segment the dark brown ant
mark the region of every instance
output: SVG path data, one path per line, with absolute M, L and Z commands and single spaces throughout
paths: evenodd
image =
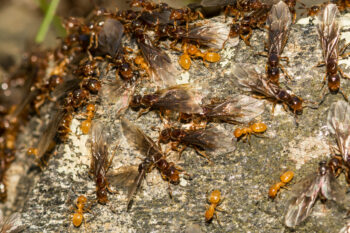
M 323 51 L 324 63 L 319 63 L 326 66 L 326 73 L 324 79 L 324 85 L 327 78 L 330 93 L 335 94 L 340 92 L 347 101 L 346 95 L 341 91 L 340 86 L 340 76 L 338 75 L 338 71 L 343 78 L 350 78 L 344 74 L 342 70 L 338 65 L 338 61 L 340 57 L 345 57 L 350 54 L 344 54 L 347 44 L 340 52 L 338 47 L 338 43 L 340 39 L 340 29 L 338 21 L 339 13 L 337 6 L 334 4 L 328 4 L 324 9 L 319 15 L 318 18 L 321 23 L 318 26 L 318 32 L 320 37 L 321 45 Z
M 162 152 L 159 146 L 150 138 L 146 135 L 137 127 L 125 118 L 121 118 L 121 122 L 123 133 L 127 140 L 130 146 L 131 146 L 138 150 L 142 155 L 146 156 L 145 160 L 139 165 L 138 172 L 139 172 L 128 192 L 128 198 L 127 205 L 130 209 L 130 203 L 134 194 L 137 190 L 145 176 L 147 172 L 151 171 L 154 166 L 161 172 L 162 178 L 170 183 L 175 184 L 179 184 L 180 179 L 179 174 L 181 173 L 174 163 L 166 161 L 165 156 Z M 170 193 L 171 196 L 171 190 Z
M 143 29 L 137 28 L 134 33 L 138 45 L 141 51 L 144 61 L 140 64 L 147 63 L 147 72 L 154 84 L 164 87 L 169 86 L 175 85 L 176 76 L 178 72 L 172 63 L 168 55 L 158 47 L 152 42 L 148 35 L 146 35 Z
M 249 40 L 252 34 L 251 22 L 251 18 L 248 16 L 244 16 L 242 20 L 241 19 L 239 23 L 234 23 L 231 25 L 230 32 L 230 38 L 239 36 L 245 43 L 248 46 L 250 46 L 250 44 Z
M 249 67 L 244 64 L 238 64 L 240 65 L 235 65 L 233 73 L 237 80 L 238 85 L 248 91 L 254 92 L 264 96 L 263 98 L 267 98 L 271 99 L 275 103 L 282 103 L 285 108 L 288 106 L 293 112 L 295 114 L 301 114 L 303 109 L 303 102 L 305 102 L 303 99 L 278 86 L 277 84 L 271 82 L 264 76 L 258 73 L 254 68 L 249 69 L 245 69 L 241 67 Z M 274 110 L 274 106 L 273 108 L 272 112 Z
M 139 7 L 144 8 L 142 9 L 146 11 L 150 11 L 150 12 L 156 9 L 157 7 L 158 9 L 158 4 L 155 3 L 150 1 L 144 0 L 132 0 L 130 4 L 130 7 Z
M 268 17 L 267 22 L 269 30 L 268 33 L 268 42 L 267 46 L 268 52 L 268 60 L 266 66 L 266 70 L 267 76 L 270 81 L 274 83 L 279 84 L 280 70 L 281 69 L 287 78 L 291 79 L 287 73 L 284 68 L 280 63 L 280 59 L 285 57 L 280 57 L 287 41 L 291 23 L 291 14 L 289 10 L 287 5 L 281 0 L 280 2 L 274 5 L 271 10 Z M 288 57 L 284 59 L 288 61 Z
M 175 29 L 177 26 L 177 22 L 180 21 L 185 21 L 186 23 L 186 29 L 188 32 L 188 26 L 189 22 L 196 20 L 199 18 L 201 18 L 203 19 L 204 17 L 201 12 L 197 11 L 195 11 L 193 12 L 190 8 L 186 7 L 187 8 L 177 9 L 172 9 L 169 19 L 174 21 L 174 25 Z
M 301 16 L 305 15 L 305 12 L 308 17 L 313 17 L 313 18 L 319 13 L 322 8 L 323 8 L 324 4 L 316 5 L 314 5 L 310 7 L 305 7 L 307 6 L 303 3 L 301 2 L 299 3 L 303 6 L 298 8 L 300 9 L 304 9 L 306 11 L 302 13 L 301 12 Z
M 221 131 L 215 128 L 198 129 L 190 130 L 192 129 L 187 130 L 173 127 L 168 127 L 161 131 L 159 137 L 159 143 L 168 143 L 172 141 L 170 150 L 174 150 L 179 152 L 179 156 L 181 156 L 182 152 L 189 146 L 193 147 L 197 153 L 204 157 L 210 162 L 211 162 L 209 158 L 203 150 L 212 151 L 217 150 L 225 147 L 229 147 L 234 151 L 235 146 L 227 135 Z M 184 147 L 179 148 L 180 143 Z
M 96 195 L 97 199 L 100 204 L 105 204 L 108 202 L 107 191 L 114 193 L 109 187 L 109 183 L 106 177 L 108 171 L 114 156 L 114 155 L 109 158 L 108 153 L 108 148 L 106 134 L 105 129 L 101 122 L 93 122 L 91 130 L 91 151 L 92 157 L 90 169 L 90 173 L 93 177 L 95 181 L 96 185 Z
M 194 94 L 188 85 L 178 85 L 166 89 L 160 90 L 152 94 L 148 94 L 143 96 L 139 95 L 135 95 L 130 102 L 129 105 L 132 109 L 138 110 L 138 109 L 142 108 L 139 115 L 143 114 L 151 110 L 158 110 L 163 113 L 167 110 L 180 112 L 187 113 L 201 113 L 202 109 L 199 105 Z
M 345 188 L 344 190 L 337 181 L 336 176 L 337 175 L 332 172 L 338 168 L 332 168 L 333 160 L 328 165 L 326 161 L 320 161 L 318 172 L 309 175 L 296 185 L 293 189 L 293 194 L 286 211 L 284 222 L 286 226 L 293 228 L 294 227 L 306 219 L 310 215 L 313 206 L 315 202 L 320 195 L 323 199 L 332 200 L 340 204 L 345 205 L 346 200 Z
M 331 105 L 328 114 L 327 121 L 328 129 L 331 134 L 335 136 L 336 141 L 337 145 L 337 150 L 343 162 L 347 169 L 345 171 L 345 176 L 348 183 L 350 183 L 350 159 L 348 153 L 349 149 L 350 131 L 350 106 L 347 102 L 343 101 L 338 101 Z
M 192 120 L 194 127 L 205 125 L 209 122 L 225 122 L 235 124 L 245 124 L 253 121 L 253 120 L 264 112 L 264 104 L 260 101 L 256 99 L 249 96 L 243 95 L 236 95 L 226 100 L 212 100 L 211 103 L 202 105 L 203 113 L 199 114 L 189 114 L 181 113 L 179 117 L 179 121 L 185 123 L 190 123 Z

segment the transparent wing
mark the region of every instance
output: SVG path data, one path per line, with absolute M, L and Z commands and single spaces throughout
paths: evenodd
M 108 157 L 107 136 L 107 131 L 102 122 L 97 121 L 93 121 L 91 128 L 90 137 L 91 148 L 92 160 L 92 170 L 94 174 L 95 178 L 96 177 L 100 174 L 104 174 L 105 175 L 107 171 Z
M 144 41 L 138 40 L 138 44 L 141 50 L 142 54 L 144 58 L 148 64 L 151 70 L 151 78 L 155 84 L 164 87 L 175 85 L 178 72 L 171 61 L 171 60 L 167 54 L 159 48 L 152 44 L 153 43 L 149 40 Z
M 156 92 L 160 97 L 158 101 L 152 106 L 155 108 L 162 109 L 166 109 L 179 112 L 186 113 L 202 113 L 202 109 L 199 104 L 199 96 L 194 93 L 191 89 L 189 85 L 183 84 L 185 85 L 179 85 L 175 86 Z
M 201 130 L 188 131 L 188 133 L 182 140 L 182 141 L 191 145 L 194 145 L 199 147 L 205 150 L 211 151 L 224 152 L 234 151 L 235 147 L 234 142 L 232 136 L 230 136 L 225 132 L 224 131 L 217 128 L 211 127 L 213 128 L 199 129 Z
M 207 110 L 206 116 L 209 117 L 224 121 L 238 123 L 248 123 L 258 116 L 264 112 L 264 104 L 263 102 L 249 96 L 243 95 L 236 95 L 231 99 L 218 104 L 215 104 L 211 106 L 209 105 Z
M 201 3 L 202 6 L 205 7 L 221 7 L 229 5 L 235 5 L 237 1 L 235 0 L 202 0 Z
M 36 149 L 37 147 L 37 156 L 38 158 L 42 158 L 43 156 L 49 148 L 50 145 L 52 141 L 53 141 L 59 127 L 61 121 L 64 117 L 66 113 L 67 112 L 63 109 L 58 109 L 53 115 L 53 117 L 40 137 Z
M 130 100 L 135 90 L 135 83 L 133 83 L 125 82 L 120 79 L 115 79 L 111 81 L 104 81 L 102 84 L 101 90 L 99 92 L 99 96 L 102 101 L 105 101 L 110 104 L 115 104 L 113 105 L 117 107 L 116 108 L 117 115 L 120 115 L 128 108 Z
M 170 19 L 171 11 L 169 10 L 165 10 L 163 11 L 159 11 L 161 12 L 155 11 L 151 12 L 147 11 L 142 12 L 140 18 L 142 20 L 148 24 L 153 26 L 162 25 L 173 24 L 174 22 L 174 21 Z
M 350 144 L 350 106 L 347 102 L 343 101 L 339 101 L 337 102 L 332 104 L 330 108 L 328 113 L 327 122 L 328 128 L 331 133 L 335 135 L 339 150 L 343 157 L 344 161 L 347 161 L 349 152 Z
M 106 176 L 108 179 L 110 185 L 117 188 L 118 189 L 125 189 L 127 190 L 133 185 L 135 178 L 139 175 L 138 166 L 134 166 L 132 165 L 130 166 L 124 166 L 113 170 L 109 170 Z
M 318 32 L 320 37 L 322 50 L 323 50 L 323 54 L 326 65 L 329 58 L 338 59 L 338 52 L 337 50 L 340 33 L 340 30 L 338 22 L 339 14 L 339 10 L 335 4 L 328 4 L 324 9 L 324 10 L 320 12 L 317 18 L 320 22 L 318 26 Z
M 153 161 L 157 161 L 158 160 L 163 156 L 161 151 L 155 142 L 150 138 L 146 135 L 137 127 L 128 120 L 122 117 L 121 120 L 122 129 L 124 137 L 126 138 L 130 146 L 134 147 L 136 150 L 140 151 L 140 153 Z
M 314 204 L 321 188 L 323 178 L 316 173 L 309 176 L 299 183 L 294 186 L 292 190 L 294 194 L 288 203 L 285 214 L 285 225 L 289 227 L 294 227 L 307 218 L 311 212 L 313 204 Z
M 345 204 L 349 201 L 346 197 L 346 191 L 338 182 L 335 176 L 329 171 L 328 171 L 324 178 L 324 182 L 322 184 L 321 188 L 321 192 L 324 197 L 329 200 L 332 200 L 340 204 Z
M 104 24 L 100 32 L 99 31 L 98 42 L 98 52 L 104 55 L 108 54 L 113 57 L 116 57 L 121 47 L 121 42 L 124 32 L 124 28 L 122 24 L 117 20 L 113 19 L 107 19 Z
M 233 82 L 234 82 L 244 90 L 247 91 L 255 92 L 271 98 L 275 98 L 275 94 L 279 88 L 278 86 L 270 82 L 267 81 L 263 75 L 259 74 L 255 69 L 256 68 L 242 68 L 244 67 L 248 67 L 252 66 L 251 64 L 247 64 L 241 63 L 243 64 L 235 64 L 233 67 L 233 74 L 234 78 Z
M 222 49 L 223 46 L 229 35 L 229 31 L 230 31 L 227 25 L 220 23 L 206 23 L 205 25 L 189 29 L 188 33 L 184 34 L 183 37 L 184 38 L 188 39 L 193 40 L 202 45 L 205 45 L 212 48 L 218 49 Z
M 51 95 L 53 99 L 60 101 L 64 97 L 70 92 L 74 90 L 79 87 L 81 80 L 74 77 L 69 77 L 69 80 L 66 81 L 54 89 L 54 90 Z
M 290 30 L 290 26 L 292 22 L 291 15 L 290 11 L 288 7 L 283 1 L 279 1 L 277 4 L 273 5 L 268 17 L 267 22 L 268 27 L 269 25 L 269 32 L 268 36 L 269 38 L 268 43 L 269 50 L 270 54 L 271 52 L 276 53 L 280 55 L 283 51 L 285 45 L 288 38 L 289 30 Z
M 3 221 L 0 221 L 0 232 L 3 233 L 17 233 L 23 231 L 26 227 L 26 226 L 22 224 L 21 217 L 19 213 L 13 213 L 12 215 L 7 218 L 3 219 Z
M 347 220 L 346 225 L 338 232 L 341 233 L 350 233 L 350 220 Z

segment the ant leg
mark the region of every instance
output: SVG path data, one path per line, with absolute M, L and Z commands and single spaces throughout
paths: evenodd
M 350 43 L 346 43 L 348 44 L 345 44 L 343 48 L 341 49 L 339 53 L 341 55 L 339 56 L 343 58 L 344 54 L 344 53 L 346 50 L 348 46 L 349 48 L 350 44 Z M 346 53 L 349 54 L 350 56 L 350 53 Z
M 344 93 L 340 88 L 339 91 L 342 95 L 346 102 L 349 102 L 347 97 L 345 93 Z
M 170 184 L 169 180 L 168 183 L 168 193 L 171 199 L 173 200 L 172 190 Z
M 215 210 L 214 214 L 217 221 L 220 227 L 222 227 L 221 223 L 218 216 L 216 211 Z
M 204 151 L 199 150 L 198 147 L 194 146 L 195 151 L 200 155 L 207 159 L 209 163 L 214 164 L 209 158 Z
M 282 64 L 279 64 L 279 66 L 287 79 L 290 80 L 292 80 L 292 78 L 290 77 Z
M 183 152 L 187 147 L 188 146 L 184 146 L 178 151 L 179 153 L 179 158 L 178 158 L 180 161 L 181 157 L 181 156 Z
M 343 54 L 340 56 L 342 60 L 343 59 L 344 59 L 348 57 L 349 55 L 350 57 L 350 52 Z
M 268 57 L 268 53 L 266 52 L 258 52 L 257 55 Z
M 338 70 L 342 77 L 346 79 L 350 79 L 350 77 L 344 73 L 344 72 L 338 65 Z
M 325 86 L 327 77 L 327 75 L 326 73 L 323 79 L 322 84 L 322 85 L 319 91 L 323 90 Z
M 137 118 L 138 118 L 144 114 L 148 113 L 150 110 L 150 108 L 145 108 L 147 109 L 141 109 L 138 114 Z
M 324 66 L 325 64 L 325 62 L 323 61 L 319 62 L 312 68 Z
M 289 58 L 287 57 L 279 57 L 281 61 L 282 60 L 287 62 L 287 65 L 289 65 Z

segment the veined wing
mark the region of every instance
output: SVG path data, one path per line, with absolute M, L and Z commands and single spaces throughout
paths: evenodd
M 328 128 L 331 133 L 335 135 L 337 143 L 339 150 L 343 157 L 344 161 L 348 161 L 348 157 L 350 145 L 350 106 L 347 102 L 343 101 L 339 101 L 337 102 L 332 104 L 330 108 L 328 113 L 327 122 Z

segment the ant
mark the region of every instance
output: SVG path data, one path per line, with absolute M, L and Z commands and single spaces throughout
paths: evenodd
M 254 123 L 249 125 L 248 127 L 240 128 L 236 128 L 233 134 L 237 139 L 244 138 L 242 139 L 248 138 L 248 142 L 250 139 L 251 134 L 255 134 L 256 135 L 264 133 L 267 129 L 267 127 L 265 123 L 259 122 L 258 123 Z
M 87 112 L 85 113 L 87 117 L 87 119 L 81 123 L 81 129 L 83 133 L 84 134 L 88 134 L 89 131 L 91 127 L 91 123 L 93 116 L 94 118 L 95 109 L 95 105 L 93 104 L 89 104 L 88 106 L 87 104 L 86 110 Z
M 198 47 L 192 44 L 189 44 L 188 47 L 186 42 L 183 47 L 184 53 L 184 54 L 180 56 L 179 61 L 180 66 L 184 69 L 187 70 L 190 68 L 191 64 L 191 57 L 199 57 L 203 59 L 203 63 L 207 66 L 208 66 L 206 62 L 207 61 L 212 63 L 217 62 L 220 60 L 220 56 L 218 53 L 212 52 L 206 51 L 208 52 L 202 53 L 201 51 Z
M 335 94 L 339 92 L 343 95 L 344 99 L 348 100 L 346 96 L 340 88 L 340 77 L 350 79 L 342 70 L 338 65 L 339 58 L 343 58 L 349 56 L 349 53 L 344 54 L 345 50 L 349 44 L 345 45 L 342 50 L 339 51 L 338 43 L 340 39 L 340 29 L 338 19 L 340 12 L 335 4 L 328 4 L 318 18 L 321 23 L 318 26 L 318 31 L 323 52 L 324 62 L 318 64 L 317 66 L 326 65 L 326 72 L 323 83 L 325 84 L 327 78 L 328 84 L 328 88 L 331 94 Z M 338 71 L 340 75 L 338 75 Z
M 213 218 L 215 214 L 215 216 L 220 226 L 220 222 L 217 215 L 216 210 L 220 210 L 219 206 L 218 208 L 217 206 L 222 203 L 221 194 L 222 193 L 218 190 L 214 190 L 210 195 L 208 201 L 211 204 L 205 213 L 205 221 L 209 223 Z
M 280 177 L 281 182 L 279 182 L 271 186 L 269 190 L 269 196 L 272 200 L 273 199 L 276 197 L 278 191 L 293 179 L 294 175 L 294 172 L 292 171 L 288 171 L 284 173 L 283 173 Z
M 79 227 L 82 223 L 83 220 L 85 224 L 85 219 L 83 215 L 83 213 L 88 211 L 88 209 L 85 209 L 85 205 L 87 201 L 87 199 L 84 195 L 80 195 L 77 199 L 76 204 L 76 209 L 74 214 L 73 215 L 72 220 L 73 224 L 75 227 Z

